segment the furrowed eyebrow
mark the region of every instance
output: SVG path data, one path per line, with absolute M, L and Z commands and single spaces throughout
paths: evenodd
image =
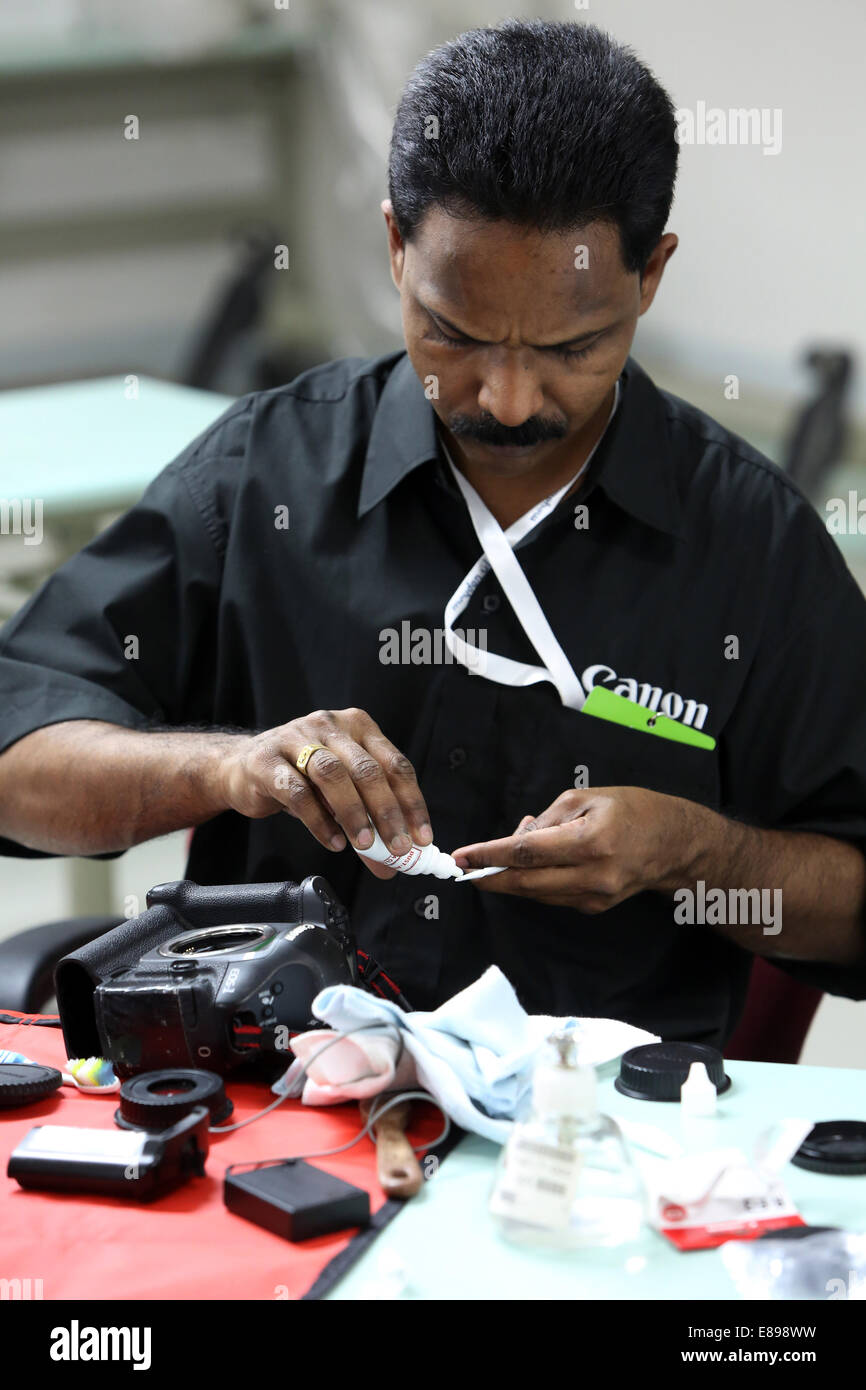
M 445 328 L 450 332 L 468 342 L 484 345 L 484 341 L 474 338 L 467 334 L 462 330 L 458 328 L 443 316 L 425 305 L 419 300 L 423 309 L 434 322 Z
M 540 345 L 526 344 L 541 351 L 552 351 L 577 347 L 599 336 L 608 330 L 611 325 L 607 325 L 554 344 Z M 453 324 L 441 314 L 426 305 L 419 298 L 418 302 L 424 310 L 434 322 L 468 343 L 484 346 L 490 343 L 470 336 Z

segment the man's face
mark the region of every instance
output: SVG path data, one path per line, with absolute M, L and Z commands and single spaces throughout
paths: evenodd
M 400 293 L 405 340 L 412 365 L 423 384 L 436 379 L 430 402 L 471 465 L 505 478 L 528 474 L 542 461 L 570 452 L 579 434 L 610 405 L 612 390 L 628 356 L 639 316 L 649 307 L 666 261 L 676 248 L 676 236 L 663 236 L 642 278 L 623 267 L 618 228 L 597 221 L 573 232 L 542 233 L 506 223 L 452 217 L 439 207 L 429 209 L 411 243 L 402 243 L 389 204 L 385 203 L 392 274 Z

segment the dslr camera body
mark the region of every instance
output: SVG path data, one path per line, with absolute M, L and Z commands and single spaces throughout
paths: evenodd
M 204 1068 L 224 1075 L 255 1058 L 272 1074 L 285 1069 L 290 1036 L 311 1026 L 321 1026 L 312 1016 L 312 1001 L 326 985 L 359 983 L 356 949 L 346 911 L 322 876 L 309 876 L 300 884 L 201 886 L 188 881 L 161 885 L 147 893 L 148 912 L 138 922 L 158 921 L 157 938 L 135 963 L 104 975 L 93 990 L 93 1008 L 103 1057 L 110 1058 L 119 1077 L 167 1067 Z M 246 920 L 251 906 L 281 920 Z

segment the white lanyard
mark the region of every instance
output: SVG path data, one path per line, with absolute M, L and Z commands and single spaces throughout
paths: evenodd
M 579 471 L 556 492 L 537 504 L 504 531 L 475 490 L 455 465 L 443 443 L 444 452 L 467 506 L 483 554 L 449 600 L 444 615 L 444 640 L 454 659 L 478 674 L 503 684 L 522 687 L 547 679 L 553 683 L 564 706 L 577 710 L 582 708 L 585 698 L 583 687 L 558 641 L 513 551 L 514 545 L 532 531 L 556 506 L 586 470 L 602 440 L 618 406 L 620 389 L 618 380 L 611 411 L 601 435 Z M 523 663 L 476 648 L 454 632 L 454 623 L 467 606 L 476 589 L 492 568 L 524 631 L 544 664 L 540 666 Z

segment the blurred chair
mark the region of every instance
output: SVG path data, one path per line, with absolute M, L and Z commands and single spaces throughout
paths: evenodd
M 227 370 L 231 379 L 227 388 L 233 394 L 272 389 L 292 380 L 319 359 L 300 345 L 264 347 L 259 340 L 267 306 L 267 296 L 274 268 L 275 247 L 280 240 L 274 228 L 267 226 L 245 231 L 241 237 L 242 246 L 234 268 L 219 288 L 201 326 L 194 335 L 187 362 L 180 374 L 181 383 L 198 389 L 219 390 L 225 385 L 223 378 Z M 237 379 L 238 364 L 232 360 L 242 346 L 241 378 Z
M 200 389 L 214 389 L 221 369 L 231 349 L 242 336 L 249 333 L 259 325 L 264 307 L 264 284 L 267 275 L 273 270 L 275 247 L 280 239 L 273 228 L 246 231 L 242 237 L 242 248 L 235 267 L 219 290 L 204 323 L 196 335 L 182 378 L 183 384 Z
M 809 350 L 805 358 L 806 365 L 811 368 L 816 382 L 813 396 L 796 416 L 783 456 L 783 465 L 789 475 L 814 502 L 820 499 L 823 483 L 830 470 L 842 459 L 848 433 L 846 397 L 853 374 L 853 357 L 848 351 Z
M 744 1009 L 736 1028 L 724 1050 L 725 1059 L 788 1063 L 798 1062 L 811 1024 L 823 995 L 821 990 L 794 979 L 764 958 L 755 957 Z
M 121 920 L 116 917 L 83 917 L 41 925 L 18 933 L 0 942 L 0 1013 L 4 1010 L 26 1013 L 41 1013 L 54 993 L 53 975 L 55 967 L 61 958 L 111 929 Z

